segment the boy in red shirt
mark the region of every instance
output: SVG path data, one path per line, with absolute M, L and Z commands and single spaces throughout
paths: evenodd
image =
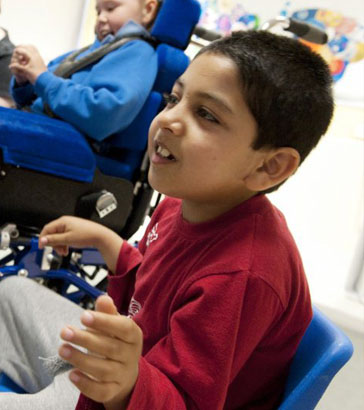
M 280 402 L 290 362 L 312 316 L 309 292 L 299 253 L 282 215 L 263 194 L 275 189 L 291 175 L 327 130 L 333 111 L 330 73 L 322 58 L 294 40 L 264 32 L 240 32 L 210 44 L 201 51 L 175 85 L 164 109 L 153 122 L 150 129 L 148 150 L 150 158 L 149 180 L 153 188 L 169 197 L 159 205 L 137 250 L 107 228 L 88 221 L 71 217 L 63 217 L 45 226 L 40 236 L 40 246 L 51 245 L 61 254 L 67 254 L 69 246 L 99 248 L 110 270 L 108 296 L 99 297 L 95 312 L 85 311 L 81 317 L 84 328 L 65 326 L 60 334 L 65 343 L 59 348 L 59 355 L 74 367 L 68 377 L 82 393 L 76 409 L 138 410 L 211 409 L 276 409 Z

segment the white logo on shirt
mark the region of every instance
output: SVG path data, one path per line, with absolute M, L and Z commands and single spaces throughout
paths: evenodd
M 157 240 L 158 238 L 157 227 L 158 229 L 158 223 L 156 223 L 148 234 L 147 236 L 147 240 L 146 244 L 147 248 L 152 242 Z
M 128 317 L 132 318 L 133 317 L 140 311 L 142 307 L 140 303 L 133 298 L 135 297 L 132 297 L 132 298 L 129 305 L 128 310 Z

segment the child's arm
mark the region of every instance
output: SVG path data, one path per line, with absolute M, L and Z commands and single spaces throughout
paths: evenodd
M 128 126 L 135 118 L 147 99 L 156 77 L 158 63 L 156 54 L 152 47 L 143 41 L 135 40 L 104 56 L 100 61 L 86 69 L 76 73 L 71 78 L 65 79 L 54 75 L 51 69 L 41 74 L 35 83 L 34 88 L 37 95 L 41 98 L 43 103 L 47 103 L 52 111 L 63 120 L 73 125 L 83 133 L 95 140 L 101 141 L 107 137 L 120 131 Z
M 123 239 L 113 231 L 104 226 L 91 221 L 80 218 L 69 216 L 64 216 L 44 226 L 39 238 L 39 247 L 52 246 L 59 255 L 67 255 L 70 247 L 94 247 L 98 249 L 102 255 L 110 271 L 115 274 L 118 257 L 123 241 Z

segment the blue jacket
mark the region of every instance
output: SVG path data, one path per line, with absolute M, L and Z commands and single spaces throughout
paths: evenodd
M 48 66 L 48 71 L 41 74 L 34 85 L 29 83 L 18 87 L 13 77 L 11 84 L 11 93 L 19 107 L 31 104 L 31 110 L 36 113 L 44 113 L 42 103 L 46 102 L 54 113 L 63 120 L 70 123 L 82 132 L 93 139 L 100 141 L 111 135 L 121 131 L 127 127 L 138 114 L 151 90 L 155 80 L 158 66 L 157 55 L 153 47 L 145 41 L 137 39 L 129 42 L 106 55 L 98 62 L 75 73 L 68 79 L 60 78 L 52 73 L 59 64 L 69 53 L 61 56 L 50 62 Z M 133 22 L 129 22 L 120 29 L 117 35 L 126 35 L 146 33 L 145 29 Z M 101 43 L 97 39 L 79 58 L 89 53 L 115 37 L 109 34 Z

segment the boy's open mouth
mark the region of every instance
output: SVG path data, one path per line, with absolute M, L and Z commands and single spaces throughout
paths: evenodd
M 164 159 L 169 159 L 167 160 L 175 161 L 176 159 L 170 152 L 167 148 L 160 146 L 162 145 L 157 144 L 156 147 L 156 154 Z

